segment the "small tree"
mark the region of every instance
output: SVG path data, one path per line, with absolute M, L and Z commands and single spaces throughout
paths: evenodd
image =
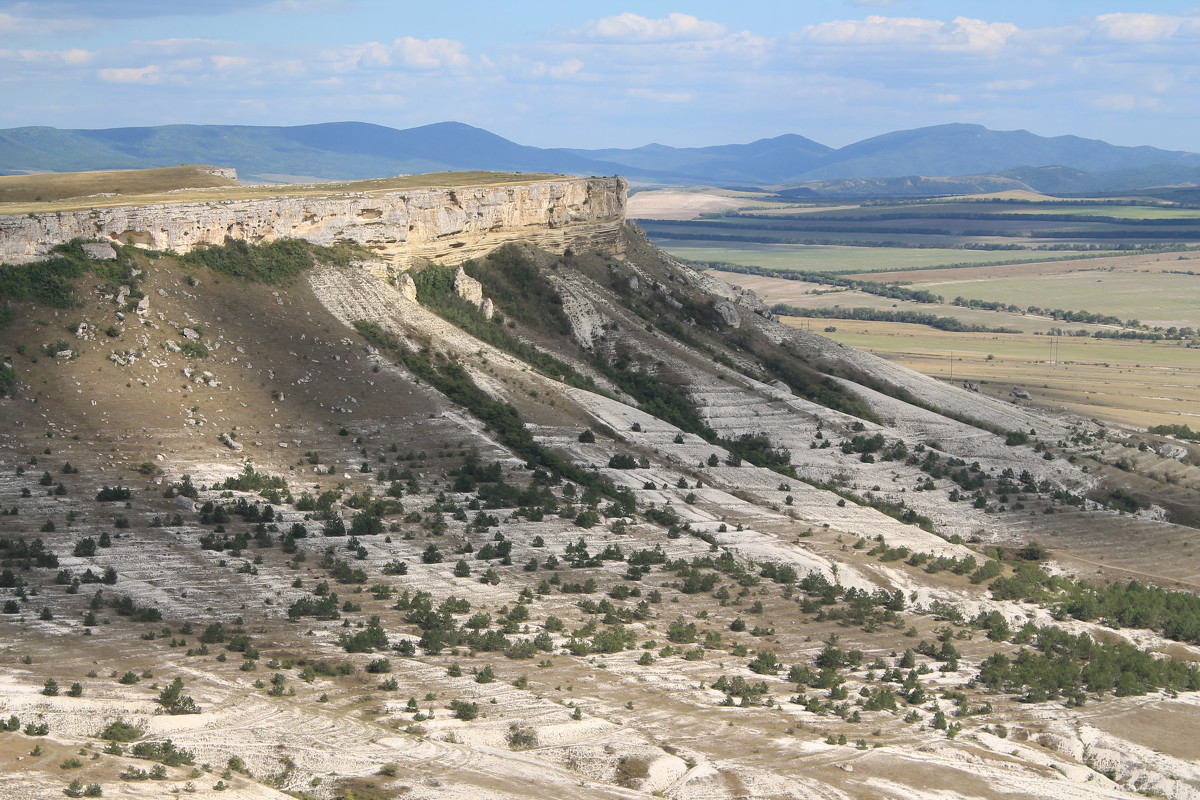
M 520 725 L 514 722 L 510 724 L 506 739 L 509 747 L 513 750 L 526 750 L 534 748 L 538 746 L 539 740 L 536 732 L 532 727 Z

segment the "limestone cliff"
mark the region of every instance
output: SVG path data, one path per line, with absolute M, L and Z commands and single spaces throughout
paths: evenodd
M 558 253 L 571 246 L 617 250 L 620 240 L 618 232 L 625 215 L 626 182 L 615 178 L 567 178 L 505 185 L 412 189 L 379 193 L 349 192 L 332 194 L 135 205 L 24 215 L 0 215 L 0 261 L 19 263 L 40 259 L 51 246 L 76 238 L 131 242 L 149 248 L 184 252 L 200 244 L 218 244 L 229 238 L 258 242 L 297 237 L 323 246 L 348 241 L 364 245 L 385 261 L 403 268 L 417 258 L 455 264 L 484 254 L 507 242 L 521 240 Z

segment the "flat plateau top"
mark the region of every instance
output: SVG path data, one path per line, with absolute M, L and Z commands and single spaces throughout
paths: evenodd
M 321 183 L 245 185 L 206 171 L 204 167 L 187 166 L 161 169 L 46 174 L 0 177 L 0 214 L 30 214 L 123 206 L 283 197 L 332 195 L 346 193 L 381 194 L 402 189 L 512 185 L 563 179 L 570 176 L 539 173 L 473 172 L 444 172 L 375 179 Z

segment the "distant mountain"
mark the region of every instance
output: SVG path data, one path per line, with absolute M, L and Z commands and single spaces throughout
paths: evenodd
M 0 131 L 0 174 L 176 166 L 181 163 L 205 163 L 235 167 L 244 180 L 279 181 L 352 179 L 446 170 L 486 170 L 623 176 L 642 184 L 795 187 L 799 194 L 849 195 L 938 193 L 939 185 L 954 194 L 966 186 L 1027 188 L 1045 192 L 1112 192 L 1200 182 L 1200 154 L 1143 147 L 1123 147 L 1075 136 L 1043 137 L 1024 131 L 993 131 L 978 125 L 950 124 L 884 134 L 836 150 L 794 133 L 742 144 L 680 149 L 656 143 L 633 149 L 547 149 L 521 145 L 479 128 L 451 121 L 402 130 L 360 122 L 341 122 L 289 127 L 185 125 L 97 130 L 62 130 L 40 126 Z
M 447 170 L 483 170 L 591 174 L 614 174 L 622 168 L 613 163 L 600 163 L 566 152 L 519 145 L 485 130 L 452 121 L 402 130 L 357 121 L 289 127 L 197 125 L 178 125 L 97 130 L 59 130 L 51 128 L 28 128 L 0 131 L 0 172 L 61 171 L 173 166 L 182 163 L 210 163 L 234 167 L 246 180 L 353 179 Z
M 1172 166 L 1200 166 L 1200 154 L 1143 147 L 1123 147 L 1075 136 L 1043 137 L 1024 131 L 993 131 L 978 125 L 948 124 L 880 135 L 839 149 L 830 148 L 799 136 L 783 136 L 742 145 L 700 148 L 672 148 L 657 144 L 629 150 L 569 150 L 573 154 L 721 184 L 795 185 L 814 180 L 979 176 L 1023 168 L 1066 167 L 1086 173 L 1126 172 L 1121 178 L 1140 186 L 1153 178 L 1141 176 L 1132 171 L 1157 166 L 1160 176 L 1169 173 Z
M 778 183 L 781 175 L 801 175 L 819 166 L 836 151 L 832 148 L 798 135 L 790 134 L 749 143 L 695 148 L 674 148 L 658 144 L 627 150 L 565 150 L 576 155 L 651 171 L 690 177 L 707 182 L 765 184 Z
M 1120 147 L 1101 141 L 1073 136 L 1043 137 L 1024 131 L 993 131 L 979 125 L 947 124 L 881 135 L 839 149 L 822 165 L 806 174 L 804 179 L 867 177 L 894 177 L 908 175 L 947 176 L 989 173 L 1020 167 L 1065 166 L 1089 172 L 1102 172 L 1164 164 L 1183 164 L 1200 167 L 1200 154 L 1143 147 Z

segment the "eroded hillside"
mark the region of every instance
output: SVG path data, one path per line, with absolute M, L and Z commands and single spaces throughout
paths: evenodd
M 1196 445 L 1121 431 L 971 394 L 773 321 L 754 297 L 684 267 L 626 228 L 619 246 L 552 254 L 518 242 L 456 268 L 429 264 L 393 278 L 358 253 L 286 246 L 238 271 L 259 250 L 242 247 L 179 258 L 120 246 L 118 260 L 92 263 L 71 249 L 72 278 L 13 306 L 2 349 L 12 360 L 0 439 L 0 629 L 1 794 L 21 800 L 100 789 L 105 797 L 151 797 L 176 789 L 204 797 L 411 797 L 934 798 L 1200 796 L 1196 751 L 1200 569 L 1186 512 L 1198 478 Z

